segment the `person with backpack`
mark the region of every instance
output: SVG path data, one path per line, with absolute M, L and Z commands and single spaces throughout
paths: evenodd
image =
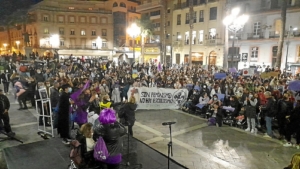
M 95 121 L 94 128 L 93 127 L 94 132 L 93 137 L 94 141 L 97 142 L 94 149 L 94 156 L 95 160 L 100 162 L 103 167 L 103 168 L 112 169 L 119 169 L 121 161 L 122 161 L 122 141 L 121 137 L 125 135 L 126 133 L 126 129 L 123 125 L 118 122 L 117 121 L 116 114 L 114 110 L 109 108 L 105 109 L 103 109 L 100 113 L 99 119 Z M 108 157 L 106 154 L 106 157 L 101 160 L 95 154 L 95 153 L 100 152 L 105 152 L 105 145 L 108 152 Z M 104 140 L 104 144 L 103 142 L 102 140 Z
M 263 106 L 260 107 L 260 110 L 264 113 L 265 117 L 267 132 L 264 136 L 264 137 L 268 138 L 272 138 L 274 137 L 272 129 L 272 120 L 276 113 L 276 102 L 272 95 L 270 91 L 266 91 L 264 94 L 265 98 L 267 99 L 267 103 Z
M 9 137 L 14 137 L 15 135 L 15 134 L 11 129 L 9 116 L 8 112 L 10 107 L 10 103 L 8 97 L 3 94 L 3 90 L 1 88 L 0 91 L 0 119 L 1 123 L 0 121 L 1 125 L 3 120 L 3 126 L 5 131 Z M 0 129 L 1 131 L 1 127 Z

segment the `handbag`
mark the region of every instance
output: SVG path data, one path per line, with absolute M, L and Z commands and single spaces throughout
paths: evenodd
M 100 136 L 98 139 L 96 144 L 94 148 L 94 153 L 93 155 L 95 160 L 97 161 L 104 162 L 108 159 L 109 155 L 109 153 L 107 149 L 106 144 L 102 137 Z

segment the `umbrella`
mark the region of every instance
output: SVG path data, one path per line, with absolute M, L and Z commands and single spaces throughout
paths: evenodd
M 222 79 L 226 78 L 226 73 L 215 73 L 214 76 L 215 79 Z
M 289 90 L 300 91 L 300 80 L 297 80 L 289 82 L 288 87 Z
M 232 73 L 237 73 L 237 72 L 236 68 L 229 68 L 229 72 Z

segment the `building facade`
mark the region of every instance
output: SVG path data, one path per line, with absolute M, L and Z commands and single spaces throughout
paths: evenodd
M 141 0 L 141 4 L 137 8 L 137 12 L 141 13 L 145 18 L 149 18 L 151 22 L 152 26 L 151 35 L 147 35 L 144 39 L 142 45 L 142 62 L 160 62 L 168 64 L 171 64 L 172 60 L 172 30 L 172 24 L 173 0 Z
M 276 61 L 276 57 L 278 49 L 280 30 L 281 32 L 281 10 L 279 1 L 263 0 L 247 0 L 243 1 L 238 1 L 235 3 L 231 4 L 231 7 L 240 7 L 242 12 L 250 15 L 249 19 L 242 31 L 237 33 L 235 46 L 237 47 L 240 55 L 238 66 L 239 69 L 255 65 L 265 67 L 268 65 L 274 68 Z M 290 0 L 288 6 L 285 31 L 285 40 L 282 53 L 281 68 L 285 68 L 286 62 L 286 58 L 288 67 L 296 63 L 300 63 L 300 17 L 300 0 Z M 292 68 L 294 73 L 296 72 L 296 68 Z M 229 44 L 233 40 L 229 39 Z M 231 34 L 231 37 L 235 35 Z
M 139 14 L 135 12 L 138 2 L 130 0 L 87 1 L 74 0 L 45 0 L 31 7 L 29 12 L 34 18 L 34 22 L 26 24 L 26 33 L 28 33 L 29 39 L 29 43 L 26 44 L 24 30 L 15 28 L 10 30 L 11 43 L 11 47 L 15 46 L 15 41 L 20 41 L 19 48 L 23 49 L 24 46 L 37 52 L 41 55 L 51 52 L 51 49 L 58 49 L 58 53 L 62 56 L 68 56 L 72 54 L 75 56 L 104 56 L 112 59 L 116 54 L 114 47 L 118 47 L 127 43 L 128 36 L 126 33 L 126 28 L 131 18 L 139 18 Z M 7 32 L 3 32 L 0 34 L 4 34 Z
M 187 63 L 191 59 L 192 64 L 213 65 L 222 66 L 223 62 L 224 29 L 222 23 L 223 16 L 225 4 L 224 0 L 215 1 L 217 0 L 178 0 L 174 1 L 173 22 L 173 53 L 172 57 L 173 63 L 179 64 L 183 63 Z M 190 51 L 193 56 L 189 57 Z M 192 6 L 192 12 L 189 10 Z M 192 36 L 190 39 L 190 35 Z

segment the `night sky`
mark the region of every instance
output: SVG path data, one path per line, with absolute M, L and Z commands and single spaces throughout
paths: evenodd
M 19 9 L 26 9 L 30 8 L 30 6 L 42 1 L 43 0 L 0 0 L 0 15 L 2 18 L 3 20 L 3 17 L 10 15 L 15 11 Z

